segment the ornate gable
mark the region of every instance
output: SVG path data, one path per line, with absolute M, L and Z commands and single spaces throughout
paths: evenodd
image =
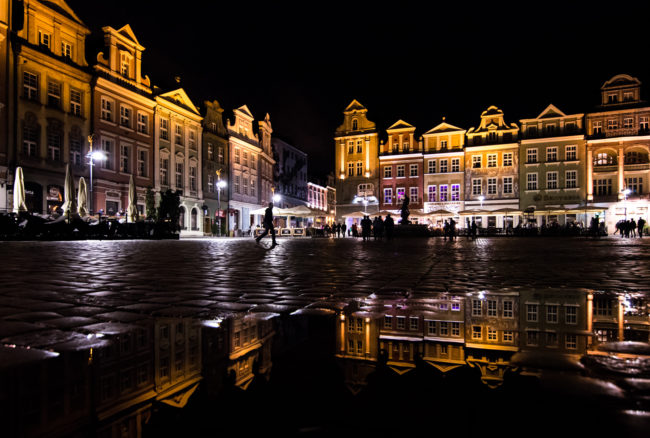
M 198 110 L 184 90 L 185 89 L 180 88 L 166 93 L 161 94 L 160 97 L 172 102 L 190 111 L 195 113 L 196 115 L 200 115 Z

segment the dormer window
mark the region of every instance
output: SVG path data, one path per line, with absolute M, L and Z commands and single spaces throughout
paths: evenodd
M 623 101 L 625 102 L 629 102 L 634 100 L 634 93 L 632 92 L 624 92 L 623 97 Z
M 40 30 L 38 32 L 38 39 L 39 45 L 47 47 L 48 49 L 51 48 L 51 34 Z
M 616 94 L 608 94 L 608 103 L 610 104 L 614 104 L 618 102 L 618 95 Z
M 71 59 L 72 57 L 72 45 L 64 41 L 61 44 L 61 55 L 66 58 Z
M 120 57 L 120 72 L 123 76 L 128 77 L 132 76 L 131 75 L 131 67 L 132 55 L 129 53 L 125 52 L 121 52 Z
M 446 149 L 447 147 L 447 140 L 441 140 L 440 144 L 441 148 L 442 149 Z

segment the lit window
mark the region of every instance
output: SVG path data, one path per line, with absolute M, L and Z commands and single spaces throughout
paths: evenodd
M 553 162 L 557 161 L 557 153 L 558 149 L 554 146 L 555 147 L 547 147 L 546 154 L 546 158 L 547 162 Z
M 535 173 L 528 173 L 527 176 L 527 190 L 536 190 L 538 189 L 537 184 L 537 174 Z
M 384 178 L 391 178 L 392 176 L 392 166 L 384 166 Z
M 527 149 L 527 163 L 537 163 L 537 149 L 535 148 L 531 148 Z
M 488 154 L 487 157 L 487 167 L 489 168 L 493 168 L 497 167 L 497 154 Z
M 509 167 L 513 165 L 513 153 L 511 152 L 507 152 L 509 153 L 503 153 L 503 166 L 505 167 Z
M 460 159 L 458 158 L 453 158 L 451 161 L 451 171 L 454 172 L 459 172 L 460 170 Z
M 569 171 L 565 171 L 565 184 L 566 188 L 577 188 L 577 171 L 573 170 Z
M 575 145 L 567 145 L 565 149 L 565 159 L 568 161 L 575 161 L 577 158 L 577 146 Z

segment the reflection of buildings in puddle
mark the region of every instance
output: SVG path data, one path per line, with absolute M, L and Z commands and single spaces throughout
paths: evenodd
M 219 394 L 226 386 L 235 386 L 241 389 L 246 390 L 255 378 L 263 378 L 269 380 L 272 364 L 271 350 L 272 346 L 272 339 L 275 334 L 273 318 L 276 314 L 251 314 L 231 317 L 224 320 L 217 326 L 213 324 L 204 325 L 204 353 L 205 385 L 208 392 L 213 395 Z
M 593 354 L 595 348 L 590 348 L 592 335 L 604 317 L 610 317 L 622 331 L 610 334 L 616 339 L 641 338 L 647 343 L 650 323 L 646 301 L 640 297 L 614 298 L 610 304 L 602 304 L 597 297 L 595 306 L 592 302 L 593 292 L 582 290 L 545 289 L 541 290 L 489 292 L 470 293 L 460 296 L 442 293 L 426 299 L 377 300 L 355 301 L 337 314 L 336 356 L 343 365 L 347 385 L 355 394 L 363 388 L 367 376 L 382 357 L 389 369 L 400 375 L 407 373 L 418 365 L 420 360 L 443 373 L 465 366 L 480 370 L 481 381 L 491 387 L 501 386 L 508 371 L 536 375 L 546 366 L 565 366 L 575 371 L 576 361 L 586 354 Z M 518 357 L 517 363 L 511 363 L 512 355 L 518 352 L 531 354 Z M 615 318 L 619 313 L 624 314 L 622 318 Z

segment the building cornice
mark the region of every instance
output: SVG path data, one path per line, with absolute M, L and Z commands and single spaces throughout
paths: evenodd
M 417 158 L 421 158 L 424 156 L 420 153 L 415 153 L 417 154 L 407 154 L 391 155 L 379 156 L 380 161 L 385 160 L 393 160 L 408 159 Z
M 546 137 L 533 139 L 529 139 L 521 140 L 521 144 L 545 143 L 556 141 L 570 141 L 575 140 L 577 141 L 586 139 L 582 133 L 581 135 L 566 136 L 558 137 Z
M 519 147 L 519 143 L 509 143 L 505 144 L 488 145 L 466 146 L 465 149 L 465 153 L 471 152 L 484 151 L 488 151 L 504 149 L 514 149 Z
M 587 144 L 594 144 L 617 143 L 624 142 L 645 141 L 650 140 L 650 134 L 645 136 L 638 136 L 616 137 L 612 137 L 603 139 L 599 139 L 587 140 Z

